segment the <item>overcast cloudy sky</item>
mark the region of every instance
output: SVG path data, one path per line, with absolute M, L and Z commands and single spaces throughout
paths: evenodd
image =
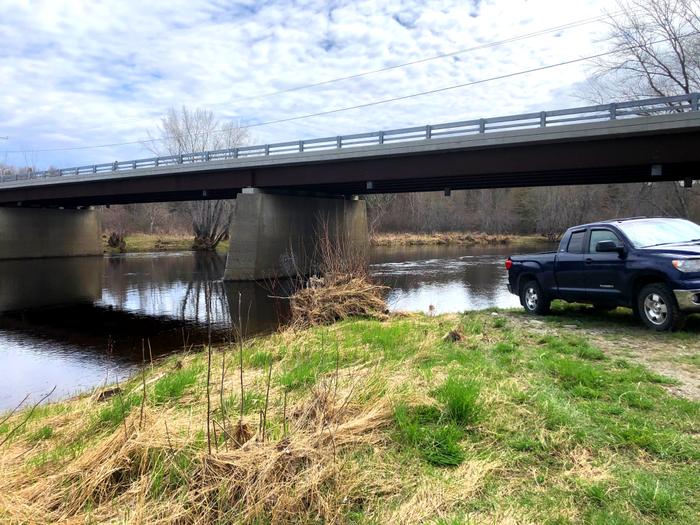
M 493 77 L 587 56 L 605 50 L 605 24 L 597 22 L 357 78 L 265 97 L 278 91 L 477 46 L 599 16 L 612 4 L 604 0 L 342 1 L 292 0 L 260 1 L 192 0 L 55 0 L 37 1 L 1 0 L 0 5 L 0 138 L 0 162 L 41 167 L 97 163 L 149 155 L 141 145 L 66 150 L 64 149 L 146 139 L 169 106 L 212 109 L 221 119 L 232 119 L 250 128 L 255 143 L 298 139 L 581 105 L 575 94 L 587 75 L 585 62 L 366 108 L 271 125 L 259 123 L 371 102 Z

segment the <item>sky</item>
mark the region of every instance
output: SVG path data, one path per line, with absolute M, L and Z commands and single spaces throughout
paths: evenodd
M 170 107 L 204 108 L 213 111 L 219 119 L 249 128 L 251 142 L 257 144 L 404 127 L 585 105 L 581 95 L 591 64 L 586 61 L 373 106 L 274 124 L 266 123 L 464 84 L 585 57 L 607 50 L 605 22 L 596 21 L 490 47 L 483 45 L 602 16 L 615 6 L 608 0 L 442 0 L 328 1 L 302 0 L 251 1 L 199 0 L 35 0 L 1 0 L 0 5 L 0 138 L 0 163 L 40 168 L 83 165 L 152 156 L 141 142 L 154 134 L 161 119 Z M 294 88 L 464 50 L 446 57 L 304 89 Z M 126 142 L 135 144 L 95 147 Z

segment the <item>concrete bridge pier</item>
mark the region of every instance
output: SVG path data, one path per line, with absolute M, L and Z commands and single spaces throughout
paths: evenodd
M 366 201 L 353 198 L 311 197 L 265 193 L 255 189 L 244 189 L 243 193 L 237 196 L 230 232 L 230 245 L 224 278 L 228 281 L 248 281 L 281 278 L 312 274 L 317 266 L 319 241 L 322 232 L 327 231 L 332 243 L 340 243 L 353 250 L 366 250 L 368 243 Z
M 97 255 L 102 255 L 101 234 L 100 221 L 96 211 L 87 209 L 76 210 L 56 209 L 0 207 L 0 260 Z

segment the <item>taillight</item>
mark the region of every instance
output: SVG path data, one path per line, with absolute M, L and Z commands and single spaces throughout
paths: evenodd
M 507 270 L 510 270 L 512 267 L 513 263 L 511 259 L 509 257 L 505 262 L 505 266 Z

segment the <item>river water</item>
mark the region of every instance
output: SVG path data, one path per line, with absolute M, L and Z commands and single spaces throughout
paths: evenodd
M 144 340 L 147 359 L 206 342 L 210 326 L 216 342 L 231 337 L 231 318 L 238 319 L 239 308 L 248 334 L 274 330 L 284 316 L 286 301 L 269 296 L 284 297 L 287 291 L 282 284 L 275 289 L 257 283 L 223 283 L 225 256 L 204 256 L 184 253 L 130 254 L 108 257 L 12 261 L 0 261 L 0 354 L 0 412 L 15 407 L 28 393 L 33 400 L 56 387 L 52 400 L 87 390 L 133 373 L 141 363 Z M 516 307 L 519 300 L 506 290 L 507 275 L 502 262 L 514 249 L 504 246 L 373 247 L 370 257 L 372 275 L 390 288 L 388 300 L 390 310 L 450 312 L 497 307 Z M 517 251 L 536 251 L 550 249 L 544 244 Z

